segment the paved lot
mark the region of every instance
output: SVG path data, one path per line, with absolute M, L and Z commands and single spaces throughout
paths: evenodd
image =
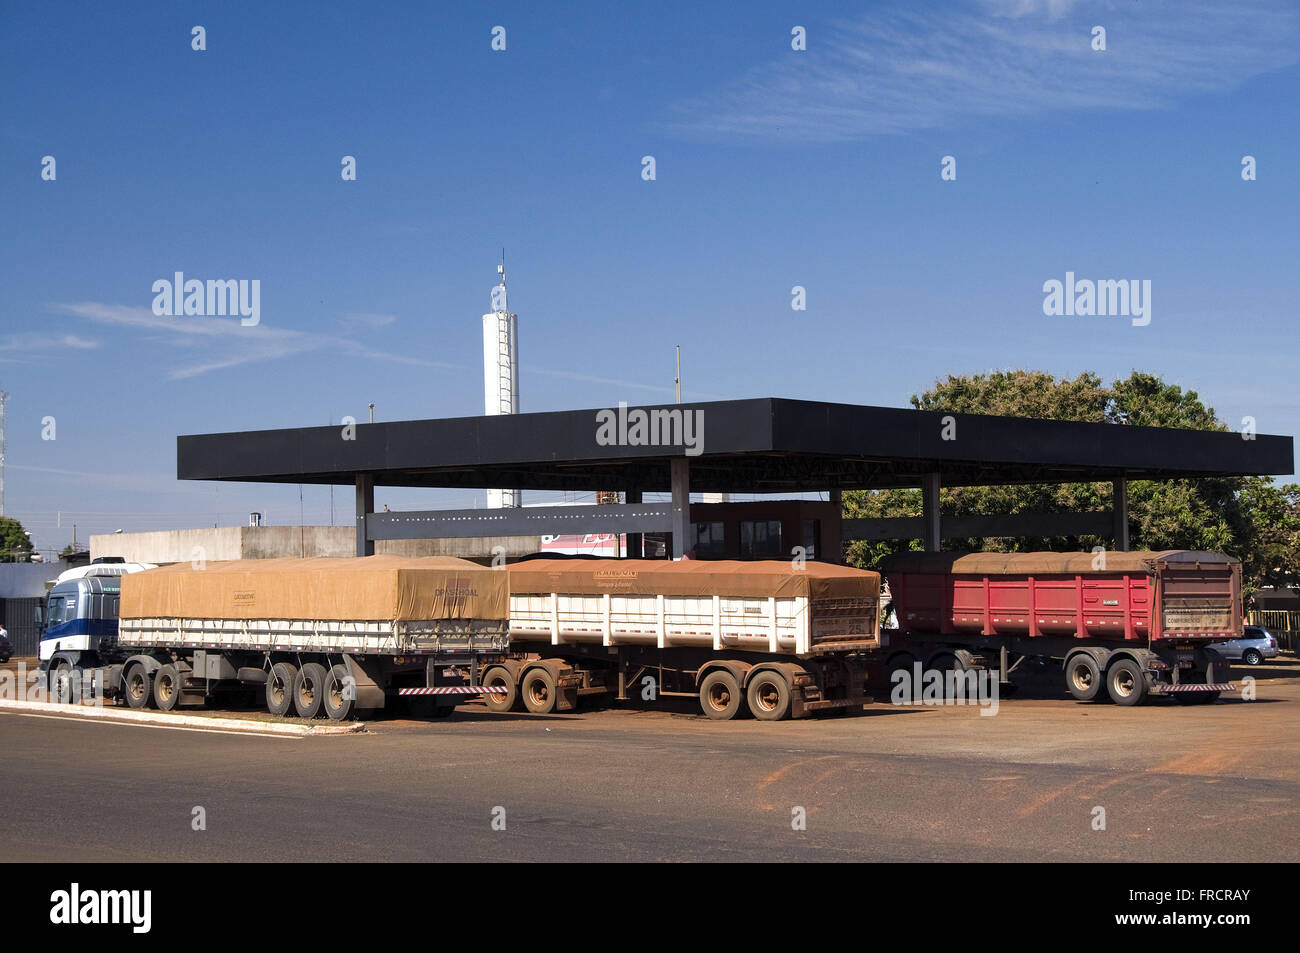
M 664 860 L 1205 860 L 1292 861 L 1300 857 L 1300 665 L 1290 662 L 1234 672 L 1257 677 L 1259 701 L 1183 707 L 1164 700 L 1135 710 L 1070 702 L 1050 683 L 1003 703 L 996 717 L 982 717 L 973 709 L 901 709 L 877 704 L 860 716 L 780 723 L 718 723 L 671 712 L 615 710 L 556 716 L 496 716 L 469 704 L 448 721 L 380 720 L 361 735 L 300 739 L 197 733 L 0 713 L 4 800 L 0 820 L 0 859 L 7 860 Z M 195 806 L 205 809 L 207 830 L 190 829 Z M 1096 807 L 1105 808 L 1106 830 L 1091 829 Z M 806 831 L 791 829 L 796 807 L 807 817 Z M 505 831 L 491 827 L 497 807 L 504 808 Z

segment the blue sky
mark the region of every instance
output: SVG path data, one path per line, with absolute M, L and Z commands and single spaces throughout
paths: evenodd
M 1300 431 L 1294 381 L 1300 7 L 1290 2 L 970 2 L 757 4 L 707 11 L 695 4 L 585 5 L 54 3 L 0 5 L 0 254 L 0 387 L 10 393 L 5 506 L 48 548 L 97 532 L 241 523 L 254 508 L 276 524 L 299 521 L 298 488 L 180 483 L 174 479 L 176 434 L 333 423 L 375 401 L 377 420 L 481 413 L 481 324 L 502 245 L 519 329 L 523 410 L 545 410 L 671 400 L 674 344 L 682 344 L 685 399 L 782 396 L 899 406 L 943 375 L 1020 367 L 1115 378 L 1143 368 L 1197 391 L 1230 424 L 1252 415 L 1262 433 Z M 260 279 L 262 323 L 152 315 L 152 283 L 179 270 L 189 277 Z M 1152 323 L 1136 328 L 1124 317 L 1044 317 L 1042 283 L 1066 275 L 1152 281 Z M 476 505 L 483 494 L 379 490 L 378 500 L 396 508 Z M 300 511 L 308 522 L 330 522 L 329 490 L 305 487 Z M 957 181 L 940 181 L 942 156 L 957 157 Z M 357 181 L 340 179 L 341 156 L 357 157 Z M 807 311 L 791 311 L 792 286 L 807 288 Z M 1242 156 L 1257 158 L 1258 180 L 1241 180 Z M 1107 51 L 1090 49 L 1092 26 L 1106 27 Z M 807 51 L 790 49 L 793 26 L 807 28 Z M 490 50 L 493 26 L 506 27 L 506 51 Z M 191 50 L 193 25 L 205 26 L 207 50 Z M 656 157 L 656 181 L 641 179 L 643 155 Z M 57 180 L 41 180 L 43 156 L 55 156 Z M 40 439 L 45 416 L 56 418 L 56 440 Z M 350 522 L 345 491 L 334 518 Z

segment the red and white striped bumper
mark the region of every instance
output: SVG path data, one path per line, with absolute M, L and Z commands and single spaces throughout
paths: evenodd
M 489 687 L 451 686 L 447 687 L 403 688 L 397 690 L 396 694 L 400 696 L 449 695 L 479 695 L 493 693 L 506 693 L 507 689 L 503 687 L 487 688 Z
M 1233 691 L 1235 686 L 1231 683 L 1215 683 L 1201 684 L 1160 685 L 1161 694 L 1187 693 L 1221 691 Z

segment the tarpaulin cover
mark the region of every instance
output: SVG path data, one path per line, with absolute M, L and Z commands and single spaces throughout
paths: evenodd
M 710 560 L 685 560 L 679 561 L 622 559 L 592 560 L 535 559 L 508 566 L 512 593 L 619 594 L 660 594 L 672 596 L 783 597 L 805 596 L 814 600 L 851 598 L 877 600 L 881 579 L 878 573 L 807 560 L 798 570 L 791 560 L 756 561 Z
M 278 619 L 347 621 L 471 619 L 502 620 L 509 618 L 509 595 L 507 573 L 453 557 L 412 557 L 379 555 L 353 558 L 283 558 L 209 562 L 200 569 L 187 562 L 122 576 L 121 618 Z
M 886 573 L 956 574 L 977 575 L 1086 574 L 1098 572 L 1135 572 L 1154 573 L 1158 562 L 1199 562 L 1220 565 L 1232 565 L 1237 560 L 1223 554 L 1197 551 L 1170 550 L 1166 551 L 1106 551 L 1102 563 L 1098 553 L 1086 552 L 962 553 L 958 552 L 925 553 L 921 552 L 896 553 L 884 558 L 879 566 Z

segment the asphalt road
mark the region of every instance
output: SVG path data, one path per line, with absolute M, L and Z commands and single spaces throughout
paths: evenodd
M 680 713 L 614 710 L 555 716 L 495 716 L 471 704 L 444 721 L 385 720 L 361 734 L 299 739 L 192 732 L 1 713 L 0 859 L 80 861 L 582 860 L 1139 861 L 1293 861 L 1300 857 L 1300 666 L 1290 663 L 1257 669 L 1259 700 L 1184 707 L 1164 701 L 1136 709 L 1076 704 L 1051 692 L 1004 701 L 994 718 L 961 708 L 902 709 L 878 704 L 860 716 L 779 723 L 716 723 Z M 191 829 L 195 807 L 204 808 L 207 830 Z M 496 808 L 504 808 L 504 830 L 493 829 Z M 793 829 L 796 808 L 806 817 L 806 830 Z M 1098 807 L 1105 810 L 1105 830 L 1094 830 Z

